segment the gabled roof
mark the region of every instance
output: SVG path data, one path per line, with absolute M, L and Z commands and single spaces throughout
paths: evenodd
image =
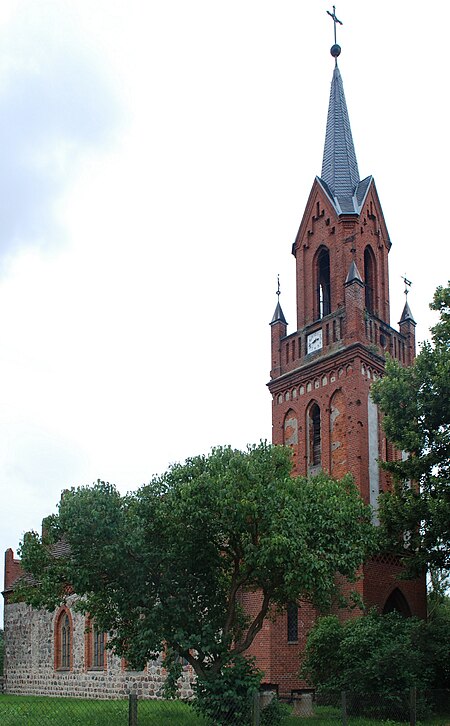
M 329 186 L 325 183 L 323 179 L 319 177 L 316 178 L 332 203 L 338 215 L 345 214 L 357 214 L 359 215 L 364 204 L 370 185 L 373 180 L 373 176 L 369 176 L 358 183 L 352 195 L 342 195 L 338 196 L 333 194 Z
M 378 211 L 380 226 L 382 230 L 382 236 L 388 249 L 390 249 L 391 244 L 374 180 L 372 176 L 367 177 L 359 183 L 352 198 L 350 207 L 343 204 L 343 200 L 333 196 L 331 191 L 321 178 L 316 176 L 311 189 L 298 231 L 294 242 L 292 246 L 292 253 L 295 257 L 297 246 L 304 235 L 311 225 L 311 216 L 314 212 L 318 196 L 318 190 L 324 198 L 324 203 L 328 200 L 337 216 L 344 215 L 360 215 L 369 195 Z

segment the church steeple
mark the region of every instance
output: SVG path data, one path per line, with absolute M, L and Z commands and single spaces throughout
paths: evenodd
M 321 179 L 327 185 L 333 196 L 340 200 L 347 198 L 351 200 L 360 181 L 358 167 L 341 75 L 337 63 L 333 73 L 330 96 L 323 158 Z
M 338 214 L 360 214 L 363 202 L 372 177 L 360 181 L 358 166 L 344 91 L 342 79 L 337 62 L 337 59 L 341 52 L 341 48 L 336 41 L 336 23 L 343 24 L 337 19 L 334 5 L 333 12 L 327 11 L 334 21 L 334 44 L 329 51 L 335 59 L 335 66 L 332 79 L 327 120 L 321 176 L 319 180 L 332 202 Z
M 415 324 L 407 301 L 397 330 L 390 326 L 388 255 L 391 245 L 379 197 L 372 176 L 360 179 L 341 75 L 337 63 L 341 50 L 336 39 L 336 27 L 341 25 L 334 5 L 332 11 L 326 10 L 334 24 L 334 44 L 330 51 L 335 61 L 330 96 L 321 177 L 315 177 L 292 249 L 296 262 L 296 293 L 297 329 L 289 333 L 279 300 L 271 324 L 271 367 L 269 389 L 272 395 L 272 423 L 273 443 L 291 447 L 294 474 L 309 477 L 321 471 L 339 479 L 350 472 L 364 501 L 371 505 L 376 523 L 379 492 L 388 490 L 388 474 L 379 465 L 380 461 L 401 456 L 386 440 L 377 407 L 371 396 L 371 383 L 384 374 L 386 354 L 405 365 L 413 363 L 415 347 Z M 399 567 L 390 560 L 373 559 L 363 565 L 357 588 L 366 608 L 388 609 L 393 587 L 400 588 L 411 613 L 422 616 L 426 611 L 425 578 L 414 582 L 398 581 Z M 291 662 L 294 653 L 302 658 L 303 642 L 293 643 L 290 625 L 293 613 L 289 611 L 267 624 L 267 634 L 254 649 L 268 682 L 293 690 L 305 688 L 307 683 L 286 678 L 285 664 Z M 304 611 L 305 629 L 310 630 L 315 615 Z M 405 294 L 410 283 L 405 277 Z

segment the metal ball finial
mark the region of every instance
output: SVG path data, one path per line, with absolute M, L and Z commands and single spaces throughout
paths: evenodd
M 337 58 L 341 53 L 341 48 L 338 44 L 334 44 L 331 48 L 330 51 L 331 55 L 335 58 Z

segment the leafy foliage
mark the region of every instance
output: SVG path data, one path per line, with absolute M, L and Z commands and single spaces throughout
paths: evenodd
M 390 697 L 413 686 L 419 689 L 448 687 L 450 672 L 450 621 L 444 619 L 430 623 L 414 618 L 404 618 L 396 612 L 381 616 L 374 611 L 367 615 L 350 620 L 342 624 L 336 616 L 325 616 L 317 621 L 308 638 L 305 658 L 302 669 L 303 673 L 323 691 L 336 691 L 347 690 L 359 694 L 379 692 L 388 705 Z
M 411 453 L 406 460 L 385 462 L 383 466 L 394 475 L 395 489 L 382 495 L 380 512 L 388 548 L 395 548 L 402 554 L 411 574 L 417 574 L 425 567 L 448 571 L 450 561 L 450 331 L 450 284 L 437 289 L 430 307 L 440 313 L 440 320 L 432 329 L 432 343 L 425 343 L 412 366 L 404 369 L 394 360 L 387 360 L 385 377 L 372 386 L 373 398 L 380 406 L 384 414 L 383 424 L 388 438 L 398 450 Z
M 3 674 L 4 664 L 4 633 L 3 629 L 0 628 L 0 676 L 4 675 Z
M 63 493 L 57 514 L 47 519 L 42 537 L 34 532 L 25 536 L 21 549 L 23 567 L 35 577 L 37 585 L 24 585 L 19 595 L 34 605 L 53 609 L 73 591 L 79 595 L 78 607 L 94 617 L 99 627 L 110 632 L 108 643 L 134 667 L 139 667 L 166 647 L 168 664 L 179 656 L 189 661 L 199 678 L 207 682 L 247 650 L 270 610 L 302 598 L 327 608 L 336 596 L 336 572 L 351 580 L 374 541 L 369 513 L 350 477 L 338 482 L 324 475 L 312 479 L 292 478 L 289 450 L 262 443 L 243 452 L 227 448 L 215 448 L 209 456 L 199 456 L 171 466 L 168 471 L 134 493 L 122 497 L 112 485 L 102 482 Z M 241 607 L 241 595 L 244 590 L 261 591 L 261 609 L 251 618 Z
M 261 726 L 276 726 L 287 721 L 292 724 L 292 720 L 290 717 L 290 709 L 286 703 L 282 703 L 275 695 L 270 702 L 263 709 L 260 714 L 260 722 Z
M 446 615 L 450 620 L 450 596 L 446 593 L 450 592 L 450 578 L 445 572 L 443 575 L 442 570 L 431 568 L 428 574 L 427 614 L 429 619 L 433 619 L 439 615 Z
M 199 678 L 194 686 L 197 698 L 193 702 L 193 708 L 214 726 L 241 726 L 252 723 L 251 713 L 256 695 L 259 699 L 259 690 L 262 674 L 255 666 L 254 659 L 246 658 L 239 654 L 223 668 L 217 678 Z M 288 714 L 288 710 L 275 696 L 269 704 L 264 707 L 260 714 L 260 720 L 261 726 L 278 726 Z
M 429 596 L 429 606 L 428 608 L 429 616 L 425 646 L 428 654 L 428 660 L 433 663 L 434 681 L 433 686 L 442 689 L 450 689 L 450 596 L 440 593 L 436 590 L 432 590 Z
M 237 656 L 233 661 L 228 662 L 214 678 L 198 678 L 195 687 L 197 697 L 193 704 L 194 709 L 204 716 L 209 723 L 219 726 L 242 726 L 242 724 L 250 724 L 251 720 L 252 697 L 254 693 L 258 691 L 261 679 L 261 674 L 255 667 L 253 661 L 242 656 Z

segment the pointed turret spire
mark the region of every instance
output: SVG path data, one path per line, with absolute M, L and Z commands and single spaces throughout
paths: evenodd
M 279 298 L 281 293 L 279 276 L 278 274 L 277 281 L 277 290 L 276 294 L 278 299 L 276 308 L 272 319 L 270 325 L 272 325 L 279 322 L 287 326 L 287 322 L 281 307 Z
M 405 303 L 404 307 L 399 324 L 401 325 L 405 322 L 410 322 L 416 325 L 416 323 L 410 309 L 408 302 L 408 296 L 409 290 L 412 284 L 411 280 L 407 279 L 406 274 L 402 276 L 402 278 L 405 286 L 404 290 L 405 298 Z
M 406 300 L 399 324 L 401 324 L 407 321 L 414 323 L 414 325 L 416 325 L 416 321 L 415 321 L 410 309 L 408 302 Z
M 356 281 L 359 283 L 363 284 L 363 281 L 356 264 L 355 260 L 353 260 L 350 266 L 345 283 L 346 285 Z
M 284 323 L 282 324 L 287 325 L 287 323 L 284 315 L 279 301 L 278 301 L 273 317 L 271 321 L 271 325 L 276 323 L 279 322 Z

